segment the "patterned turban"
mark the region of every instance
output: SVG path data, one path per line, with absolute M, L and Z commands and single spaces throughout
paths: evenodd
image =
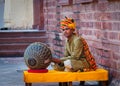
M 59 28 L 64 29 L 66 27 L 67 27 L 71 29 L 75 30 L 76 24 L 74 21 L 74 19 L 65 17 L 65 19 L 63 19 L 60 23 L 61 27 Z

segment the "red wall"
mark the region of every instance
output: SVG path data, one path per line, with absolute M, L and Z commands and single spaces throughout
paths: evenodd
M 67 2 L 70 0 L 65 0 L 66 2 L 65 4 L 57 2 L 57 0 L 44 0 L 44 10 L 45 20 L 44 25 L 45 23 L 45 29 L 47 30 L 47 34 L 49 38 L 49 43 L 51 47 L 51 49 L 54 55 L 59 58 L 63 56 L 64 46 L 65 39 L 61 33 L 59 28 L 59 24 L 60 20 L 64 18 L 64 16 L 72 17 L 72 18 L 76 20 L 77 26 L 77 31 L 78 33 L 83 35 L 83 36 L 87 41 L 91 50 L 91 51 L 95 57 L 96 61 L 99 66 L 99 67 L 103 67 L 109 70 L 110 74 L 110 78 L 112 76 L 114 80 L 111 82 L 116 86 L 118 86 L 118 83 L 116 83 L 116 79 L 119 83 L 120 86 L 120 82 L 119 80 L 120 78 L 120 35 L 120 0 L 73 0 L 73 2 L 69 4 Z

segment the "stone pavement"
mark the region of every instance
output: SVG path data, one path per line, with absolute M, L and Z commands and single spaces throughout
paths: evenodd
M 0 86 L 24 86 L 23 77 L 23 70 L 27 70 L 27 67 L 24 61 L 24 58 L 22 57 L 13 57 L 11 58 L 0 58 Z M 31 86 L 58 86 L 58 83 L 36 83 Z M 84 86 L 97 86 L 97 82 L 86 82 L 86 85 Z M 79 82 L 73 82 L 73 86 L 79 86 Z M 51 69 L 50 65 L 48 68 L 49 69 Z

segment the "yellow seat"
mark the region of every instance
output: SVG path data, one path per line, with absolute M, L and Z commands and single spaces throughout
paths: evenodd
M 60 71 L 50 70 L 46 73 L 30 73 L 27 71 L 22 72 L 25 74 L 23 74 L 24 76 L 24 81 L 26 84 L 26 86 L 31 86 L 30 83 L 34 83 L 45 82 L 65 82 L 80 81 L 94 81 L 92 80 L 99 81 L 107 81 L 108 79 L 108 71 L 104 69 L 97 69 L 96 71 L 82 72 L 68 72 Z

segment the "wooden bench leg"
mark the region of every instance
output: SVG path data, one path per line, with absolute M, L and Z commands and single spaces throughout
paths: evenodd
M 69 81 L 68 86 L 72 86 L 72 82 L 70 82 Z
M 32 83 L 25 83 L 25 86 L 32 86 Z
M 81 86 L 85 85 L 85 81 L 80 81 L 80 82 L 79 86 Z
M 108 81 L 99 81 L 99 86 L 108 86 Z
M 59 86 L 62 86 L 62 82 L 59 82 Z
M 59 82 L 59 86 L 68 86 L 68 82 Z

